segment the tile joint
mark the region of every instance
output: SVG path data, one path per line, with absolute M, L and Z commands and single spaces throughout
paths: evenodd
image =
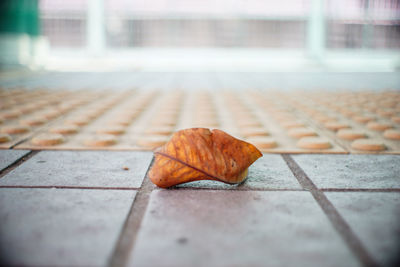
M 147 208 L 150 197 L 151 192 L 154 190 L 154 186 L 148 178 L 147 174 L 152 166 L 154 161 L 154 156 L 147 170 L 143 180 L 141 186 L 137 192 L 121 231 L 113 251 L 110 258 L 108 266 L 114 266 L 119 267 L 126 266 L 128 262 L 130 254 L 133 250 L 136 238 L 140 228 L 145 212 Z
M 301 168 L 293 159 L 289 154 L 281 154 L 284 160 L 302 187 L 310 192 L 329 220 L 335 229 L 342 238 L 345 243 L 352 252 L 363 265 L 363 266 L 374 267 L 380 266 L 373 258 L 366 249 L 348 224 L 325 195 L 323 191 L 318 188 Z
M 0 179 L 7 174 L 33 157 L 41 151 L 29 151 L 28 153 L 23 156 L 19 158 L 15 161 L 2 170 L 0 172 Z
M 325 192 L 389 192 L 387 193 L 394 192 L 400 192 L 400 188 L 320 188 L 320 191 Z
M 26 189 L 69 189 L 90 190 L 131 190 L 135 191 L 139 189 L 135 187 L 106 187 L 86 186 L 61 186 L 53 185 L 47 186 L 43 185 L 33 186 L 13 185 L 0 185 L 0 189 L 3 188 L 12 188 L 17 189 L 21 188 Z

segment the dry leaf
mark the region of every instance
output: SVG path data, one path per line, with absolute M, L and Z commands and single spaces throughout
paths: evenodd
M 201 180 L 214 180 L 232 184 L 240 183 L 247 177 L 247 168 L 263 154 L 256 147 L 249 143 L 237 139 L 220 130 L 215 129 L 211 131 L 205 128 L 193 128 L 179 131 L 174 134 L 169 142 L 155 151 L 155 161 L 149 173 L 149 177 L 153 183 L 160 187 L 165 188 L 183 183 Z

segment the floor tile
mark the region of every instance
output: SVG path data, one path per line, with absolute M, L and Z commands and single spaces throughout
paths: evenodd
M 2 252 L 3 264 L 8 265 L 53 266 L 105 266 L 110 257 L 135 195 L 135 191 L 127 190 L 109 190 L 49 189 L 32 189 L 0 188 L 0 251 Z
M 4 169 L 22 157 L 28 153 L 30 152 L 27 150 L 0 150 L 0 170 L 2 170 Z
M 400 188 L 400 155 L 294 155 L 293 158 L 311 179 L 319 188 L 363 188 L 370 189 L 393 188 Z
M 326 192 L 328 198 L 335 206 L 339 212 L 350 225 L 353 230 L 376 260 L 383 266 L 399 266 L 400 260 L 400 193 L 394 192 Z
M 193 188 L 225 189 L 297 189 L 301 189 L 300 185 L 280 155 L 264 154 L 262 158 L 259 159 L 249 167 L 249 173 L 247 178 L 244 183 L 237 185 L 230 185 L 215 181 L 200 181 L 188 183 L 178 187 Z
M 25 163 L 3 177 L 0 181 L 0 186 L 5 185 L 10 186 L 67 186 L 90 187 L 127 187 L 138 188 L 141 184 L 152 158 L 152 152 L 119 152 L 79 151 L 42 151 Z M 129 170 L 123 168 L 128 166 Z
M 130 266 L 359 266 L 358 262 L 349 251 L 309 192 L 236 191 L 186 190 L 155 190 L 151 195 L 150 201 L 129 263 Z

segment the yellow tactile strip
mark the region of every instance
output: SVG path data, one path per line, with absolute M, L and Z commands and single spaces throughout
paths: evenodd
M 0 148 L 70 150 L 150 150 L 165 143 L 173 132 L 180 129 L 194 127 L 219 128 L 237 137 L 253 143 L 264 152 L 279 153 L 382 153 L 400 154 L 400 93 L 391 91 L 377 92 L 298 92 L 280 92 L 257 90 L 235 91 L 171 91 L 149 90 L 101 91 L 29 90 L 0 90 Z
M 89 103 L 105 95 L 102 93 L 94 93 L 82 91 L 68 92 L 70 91 L 52 91 L 40 90 L 28 91 L 19 89 L 17 90 L 0 90 L 0 133 L 8 136 L 8 141 L 4 142 L 0 142 L 0 148 L 9 148 L 30 137 L 42 129 L 47 127 L 60 117 L 62 117 L 81 106 Z
M 375 92 L 342 93 L 332 94 L 327 98 L 319 93 L 315 93 L 291 95 L 287 103 L 292 106 L 296 112 L 301 113 L 309 122 L 313 124 L 331 138 L 337 140 L 338 143 L 351 153 L 375 152 L 400 154 L 400 137 L 395 134 L 399 131 L 400 125 L 399 117 L 400 113 L 400 93 L 388 91 L 379 93 Z

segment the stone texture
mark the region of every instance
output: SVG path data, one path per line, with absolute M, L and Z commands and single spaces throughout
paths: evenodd
M 0 188 L 0 250 L 2 254 L 0 265 L 56 266 L 105 266 L 111 254 L 135 196 L 135 191 L 129 190 L 120 190 L 34 189 Z
M 226 189 L 301 189 L 301 187 L 280 155 L 264 154 L 262 158 L 259 159 L 249 167 L 249 172 L 248 177 L 242 184 L 236 185 L 230 185 L 215 181 L 198 181 L 180 185 L 177 187 L 192 188 Z
M 25 186 L 67 186 L 90 187 L 127 187 L 138 188 L 141 184 L 152 158 L 152 152 L 127 152 L 95 151 L 43 151 L 38 154 L 5 176 L 0 181 L 0 185 L 16 186 L 20 185 Z M 125 165 L 130 170 L 124 170 Z
M 184 190 L 157 190 L 152 192 L 149 204 L 133 251 L 130 258 L 129 266 L 359 266 L 358 262 L 349 251 L 309 192 L 238 191 Z
M 6 168 L 13 163 L 28 153 L 30 152 L 26 150 L 0 150 L 0 170 L 2 170 Z
M 312 181 L 320 188 L 361 188 L 370 189 L 393 188 L 400 188 L 400 155 L 294 155 L 293 158 L 305 172 Z
M 339 212 L 350 225 L 353 230 L 363 243 L 372 256 L 383 266 L 399 266 L 400 260 L 400 192 L 330 192 L 326 194 L 329 199 L 335 206 Z

